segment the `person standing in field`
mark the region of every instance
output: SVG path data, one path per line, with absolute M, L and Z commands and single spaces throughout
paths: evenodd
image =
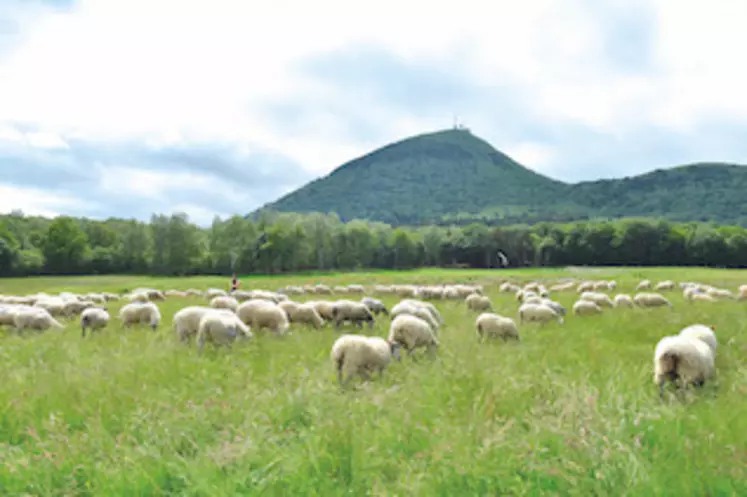
M 233 274 L 231 282 L 230 290 L 230 294 L 231 293 L 235 292 L 238 288 L 240 284 L 235 274 Z

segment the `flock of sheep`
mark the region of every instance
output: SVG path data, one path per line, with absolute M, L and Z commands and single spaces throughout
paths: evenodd
M 287 334 L 291 324 L 320 328 L 332 322 L 337 330 L 346 323 L 362 328 L 365 322 L 371 327 L 381 314 L 390 320 L 388 338 L 349 333 L 340 335 L 332 346 L 330 356 L 342 385 L 355 376 L 370 380 L 371 373 L 383 373 L 392 360 L 401 360 L 400 349 L 404 348 L 408 355 L 422 348 L 433 354 L 439 347 L 439 331 L 445 320 L 432 300 L 464 301 L 468 310 L 479 313 L 474 323 L 478 338 L 520 339 L 519 328 L 513 318 L 495 313 L 482 285 L 465 284 L 419 285 L 376 285 L 367 289 L 361 285 L 336 286 L 316 285 L 283 287 L 277 291 L 258 290 L 229 292 L 214 288 L 203 291 L 195 289 L 183 291 L 140 288 L 123 295 L 106 293 L 12 296 L 0 295 L 0 326 L 12 326 L 20 333 L 27 329 L 39 331 L 65 328 L 57 318 L 71 319 L 79 315 L 82 337 L 89 330 L 101 330 L 111 322 L 107 304 L 112 301 L 127 300 L 118 313 L 122 326 L 146 325 L 156 330 L 163 319 L 157 301 L 190 297 L 206 298 L 208 304 L 187 306 L 175 313 L 172 322 L 177 339 L 184 343 L 193 338 L 201 351 L 206 343 L 230 346 L 234 341 L 254 338 L 254 332 L 265 329 L 279 335 Z M 654 286 L 648 279 L 639 283 L 634 296 L 619 294 L 612 297 L 606 293 L 617 289 L 616 281 L 564 281 L 547 287 L 538 281 L 521 286 L 507 281 L 500 284 L 499 291 L 513 294 L 518 302 L 519 323 L 558 321 L 561 325 L 568 311 L 551 297 L 552 293 L 575 292 L 580 296 L 572 307 L 572 314 L 581 317 L 603 313 L 604 309 L 672 307 L 671 302 L 661 293 L 681 289 L 685 298 L 690 301 L 747 300 L 747 285 L 741 286 L 736 294 L 726 289 L 690 282 L 663 281 Z M 654 351 L 654 380 L 662 394 L 668 380 L 680 385 L 702 385 L 714 375 L 717 341 L 713 328 L 698 323 L 684 329 L 678 335 L 661 338 Z M 292 296 L 306 295 L 358 295 L 360 299 L 293 301 Z M 398 296 L 401 300 L 391 310 L 369 294 Z

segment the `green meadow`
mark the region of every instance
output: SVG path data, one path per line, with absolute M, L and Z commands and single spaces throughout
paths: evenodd
M 0 495 L 130 496 L 347 495 L 353 496 L 592 495 L 747 495 L 747 301 L 687 303 L 679 289 L 666 293 L 674 309 L 612 309 L 594 317 L 567 316 L 564 324 L 520 325 L 521 342 L 478 342 L 474 324 L 477 316 L 459 301 L 433 301 L 445 319 L 437 357 L 393 363 L 382 377 L 341 390 L 328 354 L 339 332 L 328 326 L 319 331 L 292 325 L 292 335 L 280 338 L 263 333 L 229 350 L 208 347 L 201 356 L 194 345 L 178 344 L 171 326 L 172 315 L 184 306 L 207 303 L 201 298 L 171 298 L 158 304 L 164 318 L 157 332 L 144 328 L 123 331 L 116 317 L 122 302 L 108 303 L 112 321 L 106 330 L 82 339 L 77 318 L 65 322 L 66 330 L 18 336 L 12 329 L 0 330 Z M 747 282 L 747 271 L 688 268 L 568 268 L 524 270 L 432 270 L 242 277 L 242 288 L 275 290 L 286 285 L 299 285 L 481 283 L 498 313 L 518 320 L 516 296 L 497 291 L 501 282 L 544 281 L 548 286 L 561 279 L 616 279 L 619 293 L 633 294 L 640 279 L 702 282 L 733 290 Z M 693 323 L 714 324 L 719 341 L 716 378 L 703 388 L 678 396 L 669 391 L 662 402 L 653 381 L 653 351 L 658 339 Z M 139 286 L 163 289 L 228 288 L 228 277 L 165 278 L 102 276 L 0 279 L 0 294 L 124 292 Z M 362 333 L 387 336 L 390 319 L 382 317 Z M 576 292 L 561 292 L 550 295 L 570 311 Z M 326 296 L 302 295 L 293 300 L 317 300 Z M 391 308 L 399 298 L 379 296 Z

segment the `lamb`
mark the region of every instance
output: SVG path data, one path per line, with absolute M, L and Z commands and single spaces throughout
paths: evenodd
M 671 308 L 673 307 L 669 300 L 660 294 L 657 293 L 643 292 L 635 295 L 634 299 L 634 303 L 638 306 L 642 308 L 646 308 L 667 306 Z
M 475 324 L 478 336 L 481 340 L 485 337 L 492 338 L 501 338 L 505 341 L 511 339 L 520 340 L 518 329 L 514 321 L 510 318 L 489 312 L 480 314 L 477 318 Z
M 254 299 L 242 303 L 238 308 L 236 313 L 243 323 L 247 324 L 254 330 L 269 329 L 275 333 L 282 335 L 286 333 L 289 327 L 289 322 L 288 317 L 284 310 L 274 303 L 263 299 Z
M 480 312 L 484 311 L 488 311 L 492 310 L 492 306 L 491 302 L 489 298 L 475 293 L 473 293 L 466 297 L 465 301 L 469 310 Z
M 543 304 L 522 304 L 519 309 L 520 322 L 538 322 L 545 323 L 552 320 L 556 320 L 561 324 L 564 322 L 563 317 L 550 307 Z
M 617 294 L 614 298 L 614 306 L 620 308 L 634 308 L 634 301 L 629 295 L 625 294 Z
M 686 386 L 690 385 L 701 386 L 715 374 L 715 358 L 713 350 L 705 341 L 694 337 L 677 335 L 678 336 L 667 336 L 661 339 L 656 346 L 654 353 L 654 383 L 658 385 L 660 398 L 663 398 L 663 390 L 667 381 L 675 382 L 679 380 Z
M 333 344 L 330 355 L 337 372 L 338 384 L 343 385 L 356 374 L 366 380 L 370 379 L 370 373 L 378 371 L 380 376 L 394 357 L 397 362 L 401 360 L 400 343 L 386 340 L 380 337 L 346 334 L 339 337 Z
M 586 300 L 582 299 L 575 302 L 573 306 L 573 314 L 579 316 L 586 316 L 600 314 L 602 313 L 602 308 L 597 304 L 590 300 Z
M 81 325 L 82 337 L 85 337 L 86 329 L 90 328 L 92 332 L 98 330 L 105 328 L 108 324 L 110 319 L 110 316 L 106 309 L 98 307 L 91 307 L 86 309 L 82 312 L 80 321 Z
M 681 330 L 678 336 L 688 338 L 698 339 L 706 343 L 715 355 L 718 345 L 716 336 L 714 332 L 716 327 L 712 326 L 708 326 L 701 324 L 693 324 Z
M 364 321 L 368 322 L 370 328 L 372 328 L 375 322 L 373 315 L 366 305 L 362 303 L 348 300 L 340 300 L 334 303 L 332 311 L 333 317 L 337 329 L 345 321 L 349 321 L 361 327 Z
M 45 331 L 51 328 L 60 329 L 64 328 L 48 311 L 42 308 L 28 307 L 17 309 L 13 316 L 14 325 L 19 333 L 28 328 L 39 331 Z
M 408 314 L 403 314 L 394 318 L 391 323 L 388 339 L 390 343 L 398 343 L 404 347 L 410 357 L 414 350 L 425 347 L 429 352 L 433 352 L 439 347 L 439 343 L 429 323 L 418 317 Z
M 287 302 L 283 302 L 278 305 L 287 313 L 290 323 L 295 323 L 308 324 L 317 329 L 321 328 L 324 324 L 324 321 L 314 307 L 308 304 L 297 304 L 292 307 L 287 307 L 283 305 Z
M 380 314 L 389 315 L 389 311 L 382 301 L 374 298 L 369 297 L 365 297 L 360 300 L 372 313 L 378 316 Z
M 226 309 L 219 309 L 203 306 L 188 306 L 175 313 L 172 320 L 172 328 L 174 329 L 179 340 L 184 343 L 190 338 L 197 335 L 200 321 L 204 315 L 213 312 L 220 312 L 229 314 L 233 314 L 233 311 Z
M 228 309 L 234 312 L 238 309 L 239 304 L 238 300 L 230 296 L 218 296 L 213 298 L 210 302 L 209 306 L 216 309 Z
M 205 342 L 210 342 L 216 345 L 224 345 L 229 348 L 234 340 L 252 339 L 253 335 L 250 330 L 235 314 L 226 312 L 209 312 L 204 314 L 200 320 L 198 328 L 197 337 L 198 350 L 202 352 Z
M 160 323 L 161 315 L 157 305 L 151 302 L 141 303 L 143 302 L 131 302 L 121 308 L 119 314 L 123 327 L 128 327 L 134 324 L 140 324 L 147 323 L 155 331 Z

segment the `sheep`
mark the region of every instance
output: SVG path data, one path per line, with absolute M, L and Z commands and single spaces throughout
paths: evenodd
M 658 307 L 667 306 L 671 308 L 673 307 L 669 300 L 660 294 L 657 293 L 643 292 L 635 295 L 634 299 L 634 303 L 639 307 L 643 308 Z
M 513 319 L 490 312 L 479 314 L 475 322 L 478 337 L 482 340 L 484 337 L 493 338 L 501 338 L 505 341 L 511 339 L 520 340 L 518 329 Z
M 366 294 L 365 289 L 362 285 L 356 284 L 351 284 L 346 287 L 348 288 L 347 289 L 348 293 L 359 294 Z
M 172 326 L 178 338 L 181 342 L 185 342 L 193 336 L 196 336 L 199 330 L 199 323 L 203 316 L 211 312 L 215 312 L 233 314 L 233 311 L 226 309 L 219 309 L 203 306 L 188 306 L 175 313 L 172 320 Z
M 432 303 L 414 299 L 405 299 L 400 302 L 402 304 L 408 304 L 423 308 L 427 310 L 438 324 L 444 324 L 444 320 L 442 316 L 436 307 Z
M 718 345 L 716 336 L 714 332 L 715 330 L 714 326 L 708 326 L 701 324 L 693 324 L 681 330 L 678 336 L 688 338 L 698 339 L 706 343 L 715 355 Z
M 292 307 L 287 307 L 283 305 L 287 302 L 281 302 L 279 305 L 287 314 L 291 323 L 295 323 L 308 324 L 317 329 L 321 328 L 324 324 L 324 321 L 314 307 L 308 304 L 297 304 Z
M 93 331 L 103 329 L 109 322 L 110 316 L 106 309 L 99 307 L 90 307 L 82 311 L 80 321 L 81 325 L 82 337 L 85 337 L 86 329 L 89 328 Z
M 36 300 L 32 307 L 40 308 L 46 310 L 50 315 L 55 316 L 61 316 L 65 315 L 65 300 L 61 298 L 57 297 L 46 297 Z
M 212 299 L 209 304 L 210 307 L 218 309 L 228 309 L 234 312 L 238 309 L 239 304 L 238 300 L 230 296 L 217 296 Z
M 677 287 L 676 286 L 674 282 L 670 280 L 666 280 L 658 283 L 654 288 L 655 291 L 673 290 Z
M 81 314 L 84 310 L 95 307 L 96 305 L 93 301 L 87 300 L 72 300 L 64 303 L 63 312 L 65 316 L 69 318 L 77 314 Z
M 127 304 L 120 309 L 119 316 L 123 327 L 128 327 L 134 324 L 140 324 L 147 323 L 155 331 L 160 323 L 161 315 L 157 305 L 151 302 L 141 303 L 143 302 L 132 302 Z
M 197 338 L 198 350 L 202 352 L 205 342 L 210 342 L 216 345 L 224 345 L 230 349 L 231 343 L 237 340 L 252 339 L 253 335 L 248 327 L 235 314 L 227 312 L 207 312 L 201 317 L 198 327 Z
M 539 303 L 543 304 L 551 308 L 561 315 L 566 315 L 567 311 L 561 304 L 552 300 L 548 298 L 541 298 Z
M 696 302 L 697 301 L 714 303 L 718 301 L 718 300 L 709 294 L 705 293 L 694 292 L 688 295 L 688 300 L 692 302 Z
M 390 329 L 388 339 L 390 343 L 398 343 L 404 347 L 409 357 L 415 349 L 425 347 L 429 352 L 433 352 L 439 347 L 439 343 L 429 323 L 416 316 L 408 314 L 403 314 L 394 318 L 390 324 Z
M 505 282 L 500 285 L 499 290 L 500 292 L 505 293 L 515 293 L 519 291 L 520 287 L 509 282 Z
M 747 285 L 741 285 L 738 290 L 738 295 L 737 299 L 740 300 L 747 300 Z
M 615 307 L 622 308 L 634 308 L 634 301 L 629 295 L 625 294 L 616 294 L 613 301 Z
M 586 316 L 600 314 L 602 313 L 602 308 L 597 304 L 590 300 L 586 300 L 582 299 L 575 302 L 572 309 L 574 315 L 581 316 Z
M 258 330 L 266 328 L 280 335 L 286 334 L 289 327 L 289 322 L 288 317 L 284 310 L 274 303 L 263 299 L 254 299 L 242 303 L 238 308 L 236 312 L 242 322 L 248 325 L 254 330 Z
M 401 315 L 412 315 L 418 317 L 428 323 L 434 333 L 438 337 L 439 324 L 427 308 L 419 306 L 412 302 L 405 301 L 401 301 L 391 309 L 391 318 L 393 319 Z
M 654 383 L 659 386 L 659 394 L 662 399 L 664 388 L 667 381 L 676 382 L 678 380 L 686 386 L 692 384 L 696 386 L 701 386 L 715 374 L 715 357 L 712 349 L 705 341 L 689 336 L 665 336 L 657 343 L 654 353 Z
M 48 311 L 42 308 L 28 307 L 17 309 L 13 316 L 13 322 L 15 327 L 19 333 L 28 328 L 39 331 L 45 331 L 51 328 L 60 329 L 64 328 Z
M 707 294 L 716 299 L 727 299 L 736 300 L 737 298 L 732 292 L 726 289 L 715 288 L 711 288 L 707 290 Z
M 349 321 L 361 327 L 364 321 L 368 322 L 370 328 L 372 328 L 375 320 L 373 315 L 366 305 L 362 303 L 348 300 L 339 300 L 333 304 L 332 315 L 337 329 L 345 321 Z
M 220 296 L 228 296 L 228 292 L 224 290 L 215 288 L 210 288 L 204 292 L 204 296 L 208 299 L 212 300 L 214 298 Z
M 330 321 L 334 320 L 333 312 L 334 306 L 334 302 L 324 301 L 309 301 L 305 303 L 312 306 L 313 306 L 318 313 L 325 321 Z
M 488 311 L 492 310 L 492 306 L 491 302 L 489 298 L 475 293 L 473 293 L 466 297 L 465 301 L 469 310 L 480 312 L 484 311 Z
M 595 303 L 601 307 L 606 307 L 613 308 L 615 305 L 613 300 L 606 294 L 598 292 L 583 292 L 580 297 L 580 300 L 587 300 L 591 301 Z
M 649 280 L 641 280 L 636 287 L 636 291 L 646 290 L 651 289 L 651 281 Z
M 338 383 L 342 386 L 354 376 L 357 375 L 367 381 L 370 377 L 370 372 L 378 371 L 381 376 L 393 358 L 397 361 L 401 360 L 400 343 L 386 340 L 380 337 L 344 334 L 335 341 L 331 349 L 330 357 L 337 372 Z
M 385 305 L 382 301 L 371 297 L 365 297 L 360 300 L 372 313 L 378 316 L 380 314 L 389 315 L 389 311 Z
M 544 323 L 552 320 L 556 320 L 561 324 L 564 322 L 563 317 L 550 307 L 543 304 L 522 304 L 518 310 L 520 319 L 520 322 L 528 321 L 529 322 L 539 322 Z

